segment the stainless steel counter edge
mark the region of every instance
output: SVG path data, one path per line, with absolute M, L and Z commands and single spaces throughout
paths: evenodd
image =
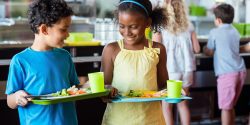
M 200 54 L 195 54 L 196 59 L 208 58 L 212 58 L 212 56 L 208 56 L 203 53 L 198 53 Z M 250 56 L 250 53 L 240 53 L 240 56 Z
M 28 40 L 24 41 L 0 41 L 0 49 L 3 48 L 18 48 L 27 47 L 32 45 L 32 40 Z M 250 36 L 246 36 L 248 37 L 242 37 L 240 40 L 240 42 L 246 43 L 244 42 L 250 42 Z M 205 36 L 198 38 L 198 41 L 201 43 L 206 43 L 208 39 L 206 38 L 208 37 L 203 37 Z
M 1 42 L 0 40 L 0 49 L 13 48 L 24 48 L 28 47 L 32 45 L 32 42 L 28 41 L 7 41 Z M 65 46 L 67 46 L 66 44 Z
M 72 24 L 84 24 L 82 23 L 90 24 L 91 22 L 91 18 L 86 18 L 73 16 L 72 19 Z M 8 21 L 10 21 L 8 20 L 14 21 L 14 25 L 17 24 L 28 24 L 28 18 L 25 18 L 20 17 L 16 18 L 5 18 L 1 19 L 4 20 L 4 19 Z
M 208 36 L 198 36 L 198 38 L 197 38 L 200 43 L 206 43 L 208 40 Z M 250 42 L 250 36 L 243 36 L 240 38 L 240 42 Z
M 79 63 L 94 62 L 100 62 L 101 60 L 101 56 L 85 56 L 83 57 L 72 57 L 73 62 L 75 63 Z M 11 59 L 0 59 L 0 66 L 8 66 L 10 63 Z M 207 56 L 203 53 L 199 53 L 201 54 L 195 54 L 196 59 L 211 58 L 213 57 L 211 56 Z M 250 53 L 242 53 L 239 55 L 244 56 L 250 56 Z
M 3 48 L 23 48 L 28 47 L 32 45 L 32 42 L 27 41 L 23 42 L 25 41 L 2 41 L 4 42 L 0 42 L 0 49 Z
M 83 57 L 72 57 L 73 62 L 76 63 L 80 63 L 95 62 L 100 62 L 101 60 L 101 56 L 85 56 Z M 11 59 L 1 59 L 0 62 L 0 66 L 8 66 L 10 63 Z

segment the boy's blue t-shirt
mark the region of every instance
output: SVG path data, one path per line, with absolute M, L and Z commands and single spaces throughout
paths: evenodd
M 237 30 L 230 24 L 223 24 L 218 27 L 214 29 L 211 30 L 209 36 L 207 46 L 208 49 L 214 50 L 214 68 L 216 76 L 228 73 L 236 72 L 245 70 L 245 64 L 243 59 L 239 54 L 240 36 Z
M 47 51 L 35 51 L 30 48 L 28 48 L 23 51 L 15 55 L 11 60 L 8 78 L 6 89 L 6 94 L 10 94 L 14 93 L 19 90 L 23 90 L 32 95 L 40 95 L 53 93 L 70 87 L 79 83 L 75 68 L 70 55 L 66 50 L 57 48 Z M 31 104 L 31 103 L 24 107 L 18 106 L 19 116 L 21 125 L 42 125 L 40 124 L 49 125 L 74 125 L 78 124 L 76 110 L 74 102 L 67 102 L 65 103 L 61 103 L 50 105 L 41 105 Z

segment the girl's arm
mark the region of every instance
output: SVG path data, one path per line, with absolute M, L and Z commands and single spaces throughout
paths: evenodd
M 152 37 L 152 41 L 162 43 L 162 37 L 160 32 L 155 32 L 157 33 L 153 33 Z
M 115 43 L 111 43 L 106 46 L 105 47 L 103 50 L 102 54 L 101 65 L 101 71 L 105 72 L 104 73 L 104 80 L 106 81 L 104 81 L 106 85 L 111 85 L 112 83 L 113 77 L 114 61 L 115 58 L 118 52 L 119 52 L 117 48 L 119 48 L 118 44 L 116 41 Z M 109 97 L 113 98 L 114 97 L 118 94 L 118 90 L 115 88 L 111 87 L 110 90 L 110 92 Z M 110 99 L 108 98 L 103 98 L 103 101 L 106 102 L 110 102 Z
M 191 39 L 193 47 L 194 53 L 200 53 L 200 45 L 195 32 L 193 32 L 195 31 L 191 32 Z
M 113 43 L 106 45 L 103 50 L 102 54 L 101 65 L 101 71 L 104 72 L 104 80 L 106 81 L 104 81 L 106 85 L 111 85 L 113 77 L 113 70 L 114 68 L 112 56 L 113 55 L 115 50 L 114 48 L 115 48 L 113 44 Z
M 166 88 L 166 80 L 168 80 L 168 76 L 166 64 L 167 62 L 166 50 L 164 46 L 162 44 L 158 43 L 155 43 L 153 44 L 157 44 L 157 48 L 160 48 L 159 61 L 158 65 L 157 66 L 157 77 L 158 89 L 161 90 Z

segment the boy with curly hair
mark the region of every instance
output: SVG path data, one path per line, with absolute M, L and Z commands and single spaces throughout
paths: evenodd
M 20 121 L 20 125 L 35 125 L 39 124 L 50 125 L 74 125 L 78 124 L 76 110 L 74 102 L 68 102 L 49 105 L 39 105 L 28 103 L 27 95 L 42 95 L 52 93 L 70 87 L 70 86 L 79 84 L 79 83 L 73 62 L 69 53 L 65 50 L 60 48 L 64 45 L 64 41 L 69 35 L 68 29 L 71 23 L 71 17 L 73 13 L 72 9 L 62 0 L 34 0 L 29 7 L 28 14 L 28 18 L 31 29 L 35 36 L 34 42 L 31 47 L 29 47 L 14 56 L 11 61 L 6 90 L 8 106 L 13 109 L 18 109 Z

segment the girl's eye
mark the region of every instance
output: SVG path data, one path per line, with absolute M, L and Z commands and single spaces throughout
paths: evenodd
M 133 29 L 136 29 L 138 27 L 134 25 L 130 27 Z
M 119 24 L 119 28 L 122 29 L 125 27 L 121 25 L 120 26 Z

